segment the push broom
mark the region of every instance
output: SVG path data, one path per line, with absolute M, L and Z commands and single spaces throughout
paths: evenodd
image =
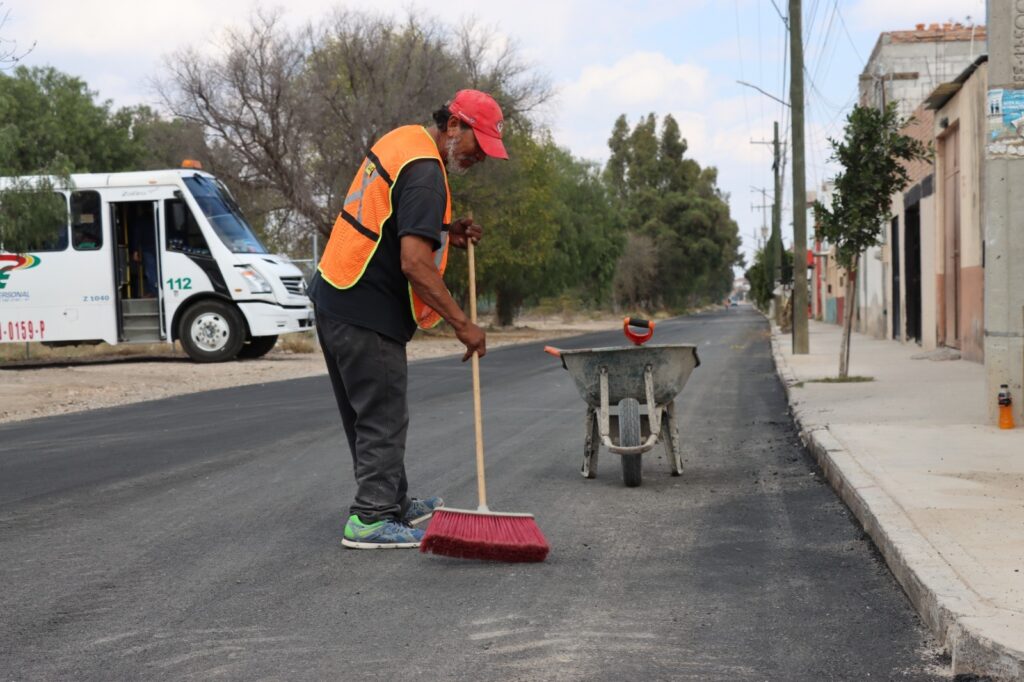
M 479 505 L 476 511 L 443 507 L 436 509 L 421 544 L 421 551 L 452 557 L 510 562 L 539 562 L 545 559 L 549 551 L 549 545 L 536 523 L 532 514 L 492 512 L 487 505 L 484 459 L 479 361 L 478 355 L 474 352 L 471 358 L 476 449 L 476 462 Z M 472 239 L 467 241 L 471 321 L 476 325 L 477 317 L 474 250 Z

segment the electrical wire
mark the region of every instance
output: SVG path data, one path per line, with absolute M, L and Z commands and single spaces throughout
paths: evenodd
M 862 67 L 867 64 L 866 62 L 860 53 L 850 33 L 843 17 L 842 12 L 837 3 L 837 14 L 844 32 L 850 44 L 861 63 Z

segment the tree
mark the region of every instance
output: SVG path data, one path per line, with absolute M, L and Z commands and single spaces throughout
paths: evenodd
M 867 248 L 878 244 L 883 225 L 891 219 L 891 196 L 906 186 L 910 180 L 904 163 L 925 157 L 926 149 L 920 142 L 900 132 L 908 121 L 901 121 L 897 111 L 897 105 L 894 101 L 881 110 L 857 105 L 849 115 L 842 140 L 830 140 L 834 159 L 843 168 L 835 178 L 835 190 L 830 208 L 816 201 L 814 206 L 819 232 L 836 250 L 836 261 L 847 270 L 843 336 L 840 351 L 839 377 L 846 378 L 849 372 L 850 335 L 855 304 L 857 263 L 861 255 Z
M 616 121 L 609 143 L 611 153 L 604 175 L 625 231 L 647 240 L 630 239 L 618 267 L 630 269 L 616 274 L 616 298 L 622 305 L 645 305 L 678 309 L 725 296 L 732 288 L 732 266 L 740 262 L 738 228 L 730 216 L 727 200 L 717 187 L 717 172 L 712 168 L 702 169 L 696 161 L 686 158 L 687 144 L 674 118 L 670 114 L 664 118 L 659 136 L 656 116 L 648 114 L 630 131 L 624 116 Z M 637 276 L 649 268 L 638 269 L 637 259 L 645 254 L 655 258 L 654 277 Z
M 216 148 L 210 145 L 200 124 L 179 118 L 165 119 L 147 106 L 139 106 L 133 110 L 133 133 L 143 150 L 138 165 L 139 170 L 153 170 L 179 168 L 184 159 L 193 159 L 199 161 L 206 170 L 219 174 L 213 169 L 226 162 Z
M 142 146 L 131 134 L 135 112 L 129 108 L 112 111 L 110 101 L 96 101 L 97 93 L 90 91 L 84 81 L 49 67 L 21 67 L 16 68 L 13 76 L 0 74 L 0 171 L 6 175 L 38 174 L 60 170 L 68 172 L 112 172 L 134 168 L 143 154 Z
M 70 174 L 76 172 L 111 172 L 135 168 L 144 150 L 131 133 L 135 117 L 131 109 L 112 110 L 109 102 L 98 102 L 84 81 L 50 68 L 28 68 L 20 66 L 10 75 L 0 73 L 0 176 L 35 176 L 10 182 L 0 196 L 0 242 L 7 251 L 22 253 L 37 248 L 53 231 L 53 225 L 67 221 L 67 206 L 63 199 L 54 193 L 54 187 L 71 187 Z
M 769 241 L 755 253 L 754 262 L 744 275 L 750 285 L 750 296 L 759 309 L 767 311 L 771 302 L 775 285 L 773 278 L 773 255 L 772 246 Z M 793 269 L 793 251 L 783 251 L 782 256 L 781 284 L 786 285 L 792 283 Z
M 627 138 L 629 134 L 629 127 L 626 117 L 623 113 L 616 119 L 611 136 L 607 142 L 611 153 L 603 172 L 603 178 L 612 197 L 620 202 L 624 202 L 626 198 L 626 189 L 625 182 L 629 150 Z
M 634 233 L 628 233 L 622 253 L 617 262 L 614 278 L 614 286 L 618 302 L 629 309 L 640 310 L 653 310 L 655 303 L 652 297 L 658 289 L 657 283 L 657 246 L 651 237 Z
M 510 157 L 508 161 L 486 163 L 469 175 L 450 178 L 453 194 L 464 212 L 471 211 L 484 225 L 487 236 L 477 254 L 477 282 L 479 293 L 494 295 L 498 324 L 509 326 L 526 300 L 548 290 L 550 284 L 545 277 L 556 249 L 559 234 L 558 201 L 551 179 L 553 175 L 553 146 L 515 128 L 506 127 L 503 135 Z M 466 280 L 464 260 L 461 252 L 450 254 L 450 274 L 445 275 L 453 292 L 461 297 L 465 290 Z
M 511 43 L 495 52 L 489 31 L 470 23 L 452 31 L 434 21 L 411 18 L 405 21 L 356 12 L 338 12 L 323 24 L 294 31 L 285 28 L 281 13 L 260 12 L 244 27 L 228 32 L 222 54 L 207 57 L 193 47 L 177 53 L 167 59 L 166 74 L 156 85 L 165 104 L 178 118 L 199 124 L 210 139 L 234 157 L 238 183 L 274 195 L 306 225 L 327 237 L 339 212 L 352 175 L 369 146 L 384 133 L 398 125 L 423 122 L 461 86 L 490 90 L 502 105 L 508 124 L 525 125 L 528 112 L 551 97 L 550 87 L 525 66 Z
M 555 197 L 555 222 L 559 229 L 551 258 L 544 276 L 550 294 L 570 292 L 585 305 L 599 305 L 608 302 L 617 260 L 624 240 L 613 204 L 596 164 L 578 159 L 548 140 L 552 174 L 550 179 Z

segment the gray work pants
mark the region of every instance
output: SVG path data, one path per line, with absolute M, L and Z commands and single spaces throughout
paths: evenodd
M 408 423 L 407 390 L 407 363 L 405 345 L 368 329 L 350 324 L 319 311 L 316 315 L 318 334 L 351 453 L 357 490 L 349 514 L 356 514 L 364 523 L 401 519 L 409 505 L 404 458 Z

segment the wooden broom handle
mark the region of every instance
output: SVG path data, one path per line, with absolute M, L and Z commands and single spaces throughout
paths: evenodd
M 472 369 L 476 456 L 479 508 L 482 512 L 488 510 L 487 503 L 484 460 L 484 448 L 482 428 L 482 416 L 479 359 L 478 354 L 474 351 L 471 359 Z M 473 324 L 477 324 L 477 310 L 474 245 L 471 238 L 467 237 L 470 309 L 470 318 Z

